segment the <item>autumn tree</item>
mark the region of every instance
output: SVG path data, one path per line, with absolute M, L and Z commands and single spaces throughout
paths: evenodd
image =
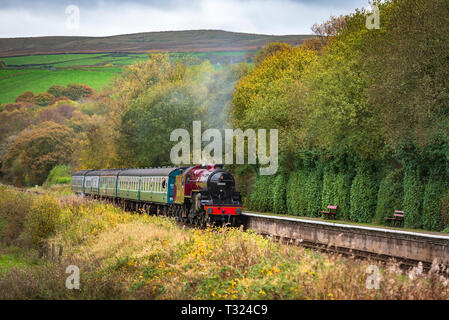
M 80 84 L 68 84 L 60 93 L 60 95 L 67 97 L 72 100 L 77 101 L 83 98 L 87 98 L 91 97 L 94 93 L 94 90 L 90 87 L 86 85 Z
M 47 106 L 51 104 L 55 101 L 55 96 L 49 93 L 39 93 L 33 97 L 33 103 L 40 106 Z
M 43 183 L 53 167 L 59 164 L 67 164 L 71 162 L 72 158 L 73 130 L 63 125 L 52 122 L 45 122 L 32 129 L 23 131 L 9 148 L 3 164 L 3 170 L 12 171 L 20 171 L 24 181 L 16 181 L 16 184 L 26 183 L 31 185 Z
M 256 64 L 260 64 L 265 59 L 270 57 L 279 52 L 283 51 L 287 51 L 291 49 L 292 48 L 289 44 L 281 42 L 273 42 L 271 43 L 270 43 L 262 49 L 256 54 L 255 59 L 254 59 Z
M 295 133 L 301 126 L 301 122 L 297 116 L 297 105 L 291 103 L 291 97 L 293 93 L 301 87 L 301 83 L 304 72 L 307 68 L 316 58 L 316 52 L 300 47 L 294 47 L 287 45 L 283 45 L 268 56 L 250 72 L 237 83 L 232 103 L 231 115 L 233 124 L 236 128 L 252 128 L 279 129 L 280 141 L 281 145 L 286 145 L 288 140 L 294 139 Z
M 37 121 L 38 123 L 50 121 L 61 124 L 67 120 L 71 119 L 73 113 L 76 109 L 74 106 L 67 103 L 59 103 L 58 105 L 49 107 L 44 109 L 40 110 L 36 116 Z
M 52 85 L 47 91 L 47 93 L 51 94 L 55 97 L 57 98 L 61 96 L 62 96 L 62 92 L 64 91 L 65 87 L 60 85 Z
M 27 91 L 17 97 L 15 100 L 16 103 L 24 102 L 27 103 L 34 103 L 33 98 L 34 100 L 34 93 L 30 91 Z

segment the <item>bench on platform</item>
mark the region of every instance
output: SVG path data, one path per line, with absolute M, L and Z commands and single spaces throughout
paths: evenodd
M 399 210 L 395 210 L 394 213 L 395 214 L 391 217 L 385 217 L 386 220 L 390 221 L 391 225 L 396 225 L 397 223 L 400 227 L 403 224 L 404 220 L 404 211 Z
M 327 207 L 328 211 L 320 211 L 321 214 L 325 214 L 326 219 L 327 218 L 329 218 L 333 217 L 335 219 L 336 214 L 337 216 L 338 206 L 334 205 L 328 205 Z

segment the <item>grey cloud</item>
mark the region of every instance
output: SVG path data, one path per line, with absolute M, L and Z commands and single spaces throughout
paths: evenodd
M 139 0 L 128 1 L 110 0 L 98 0 L 94 1 L 78 0 L 53 1 L 47 0 L 38 1 L 24 0 L 0 0 L 0 37 L 38 36 L 51 35 L 73 35 L 102 36 L 129 33 L 171 30 L 216 29 L 241 32 L 273 34 L 298 34 L 311 33 L 310 28 L 313 23 L 325 21 L 330 15 L 336 15 L 353 12 L 355 8 L 367 7 L 368 0 L 345 0 L 341 1 L 321 0 L 228 0 L 224 1 L 214 0 L 153 0 L 149 1 Z M 70 4 L 77 5 L 80 9 L 80 29 L 75 31 L 65 28 L 66 15 L 65 8 Z

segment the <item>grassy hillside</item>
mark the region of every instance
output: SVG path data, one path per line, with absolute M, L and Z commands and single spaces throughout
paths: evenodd
M 142 53 L 153 50 L 174 52 L 178 51 L 187 52 L 256 50 L 270 42 L 280 41 L 292 44 L 299 44 L 311 35 L 295 35 L 277 36 L 229 32 L 218 30 L 190 30 L 188 31 L 176 31 L 152 32 L 104 37 L 44 37 L 22 38 L 0 38 L 0 57 L 37 54 L 60 53 L 94 53 L 115 52 Z

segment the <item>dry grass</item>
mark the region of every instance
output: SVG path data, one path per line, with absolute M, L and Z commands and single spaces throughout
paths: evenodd
M 449 298 L 447 273 L 435 264 L 430 273 L 423 273 L 418 267 L 406 274 L 393 263 L 385 267 L 373 261 L 363 261 L 319 253 L 300 247 L 278 244 L 252 232 L 245 232 L 238 229 L 212 229 L 202 230 L 178 227 L 175 222 L 167 218 L 125 213 L 109 205 L 90 201 L 77 196 L 59 196 L 60 212 L 55 234 L 46 241 L 64 245 L 64 254 L 61 261 L 48 259 L 40 260 L 34 264 L 13 266 L 6 272 L 0 273 L 0 298 L 7 299 L 190 299 L 445 299 Z M 69 290 L 65 288 L 65 267 L 70 264 L 78 265 L 81 271 L 81 290 Z M 370 274 L 365 271 L 370 264 L 380 269 L 380 289 L 367 289 L 366 282 Z M 42 202 L 42 195 L 32 195 L 33 201 L 38 197 Z

